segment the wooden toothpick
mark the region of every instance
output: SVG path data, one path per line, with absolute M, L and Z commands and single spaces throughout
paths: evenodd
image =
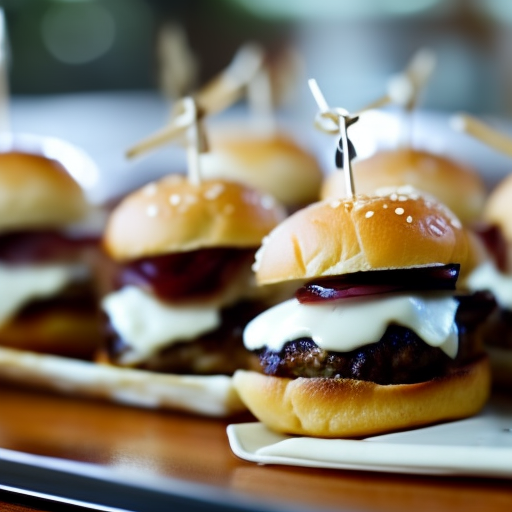
M 198 111 L 196 103 L 192 97 L 187 97 L 182 100 L 183 111 L 182 115 L 188 125 L 186 132 L 187 148 L 188 178 L 191 183 L 198 186 L 201 182 L 200 154 L 207 150 L 206 138 L 203 125 L 198 115 Z
M 237 53 L 229 66 L 216 78 L 195 95 L 194 99 L 198 122 L 208 116 L 223 110 L 231 105 L 242 97 L 244 89 L 261 66 L 263 59 L 263 54 L 258 45 L 247 44 L 243 46 Z M 189 128 L 188 118 L 182 118 L 183 106 L 179 100 L 171 114 L 171 120 L 168 125 L 147 137 L 127 150 L 126 157 L 132 158 L 158 148 L 174 140 L 182 134 Z
M 8 70 L 9 50 L 6 22 L 3 9 L 0 9 L 0 132 L 10 132 L 10 119 L 9 82 L 8 78 L 9 74 Z
M 139 142 L 127 150 L 126 155 L 129 158 L 133 158 L 166 144 L 175 139 L 180 135 L 184 133 L 190 125 L 190 118 L 188 114 L 185 114 L 186 110 L 183 103 L 186 98 L 183 98 L 177 102 L 173 110 L 173 117 L 171 123 L 165 127 Z
M 353 199 L 355 196 L 355 190 L 351 163 L 349 143 L 347 132 L 348 127 L 359 119 L 356 117 L 351 117 L 349 113 L 345 110 L 340 108 L 330 109 L 328 104 L 315 79 L 309 79 L 308 84 L 315 100 L 320 111 L 320 119 L 317 119 L 316 126 L 327 133 L 338 133 L 341 137 L 343 148 L 343 167 L 345 178 L 345 183 L 347 196 Z M 335 131 L 320 121 L 327 120 L 336 127 Z
M 258 130 L 264 133 L 273 133 L 276 128 L 274 113 L 272 87 L 268 70 L 266 67 L 262 67 L 248 84 L 247 89 L 247 97 L 253 120 Z
M 465 113 L 460 113 L 455 115 L 450 119 L 450 123 L 453 129 L 457 131 L 466 133 L 470 135 L 496 150 L 512 158 L 512 137 L 504 134 L 496 130 L 479 120 Z
M 198 92 L 195 97 L 200 110 L 210 115 L 223 110 L 242 98 L 245 88 L 254 78 L 262 66 L 264 56 L 262 48 L 258 45 L 253 43 L 248 43 L 240 48 L 227 68 Z
M 156 47 L 157 55 L 159 62 L 159 76 L 160 88 L 169 99 L 180 98 L 190 93 L 196 85 L 199 72 L 198 60 L 189 43 L 185 29 L 179 24 L 172 22 L 167 22 L 162 26 L 157 35 Z
M 387 85 L 387 90 L 385 95 L 370 103 L 358 111 L 358 114 L 368 110 L 382 107 L 392 103 L 401 106 L 408 111 L 414 110 L 419 100 L 419 97 L 431 76 L 436 66 L 436 56 L 430 49 L 422 48 L 413 55 L 406 67 L 402 72 L 390 78 Z

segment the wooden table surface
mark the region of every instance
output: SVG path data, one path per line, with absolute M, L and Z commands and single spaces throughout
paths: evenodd
M 268 501 L 317 510 L 330 510 L 414 512 L 433 511 L 495 512 L 512 510 L 512 480 L 506 480 L 434 477 L 365 472 L 327 470 L 280 466 L 261 466 L 237 459 L 231 452 L 226 435 L 227 420 L 216 420 L 166 412 L 150 411 L 2 386 L 0 393 L 0 448 L 117 468 L 136 469 L 148 474 L 213 486 L 264 503 Z M 0 511 L 16 512 L 57 510 L 46 502 L 26 501 L 12 494 L 0 492 Z

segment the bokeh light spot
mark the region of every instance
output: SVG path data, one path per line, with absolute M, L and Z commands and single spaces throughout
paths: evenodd
M 100 57 L 110 49 L 115 39 L 116 25 L 113 16 L 103 5 L 91 0 L 83 0 L 79 1 L 54 3 L 47 11 L 41 21 L 41 31 L 44 44 L 50 53 L 58 60 L 68 64 L 78 65 L 92 61 Z

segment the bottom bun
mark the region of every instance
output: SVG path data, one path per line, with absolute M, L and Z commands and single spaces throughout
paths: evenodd
M 468 417 L 478 412 L 486 402 L 490 393 L 490 371 L 487 357 L 483 357 L 472 363 L 459 369 L 446 376 L 417 384 L 383 385 L 351 379 L 317 378 L 303 378 L 291 379 L 269 376 L 254 372 L 240 370 L 234 374 L 234 385 L 242 400 L 257 419 L 273 430 L 284 433 L 321 437 L 358 437 L 421 426 L 442 421 Z

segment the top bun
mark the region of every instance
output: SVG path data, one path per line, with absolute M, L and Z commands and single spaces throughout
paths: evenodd
M 482 179 L 476 171 L 468 167 L 444 157 L 424 151 L 410 148 L 393 150 L 379 151 L 369 158 L 358 161 L 353 164 L 353 169 L 358 191 L 364 194 L 370 194 L 382 187 L 408 185 L 432 195 L 448 206 L 464 224 L 477 220 L 481 216 L 486 196 L 486 190 Z M 335 172 L 330 175 L 323 184 L 321 195 L 322 199 L 346 197 L 343 173 Z
M 243 182 L 256 189 L 270 194 L 285 206 L 305 205 L 318 200 L 323 176 L 321 169 L 315 157 L 306 151 L 291 139 L 281 134 L 232 134 L 224 133 L 219 135 L 218 130 L 212 132 L 210 139 L 211 151 L 201 156 L 202 173 L 205 178 L 222 178 Z
M 510 175 L 499 183 L 489 197 L 484 212 L 484 216 L 485 220 L 498 225 L 500 227 L 505 238 L 508 242 L 512 242 L 512 175 Z
M 380 195 L 371 197 L 359 195 L 352 199 L 322 201 L 295 213 L 269 234 L 256 256 L 255 270 L 258 283 L 265 284 L 289 280 L 298 280 L 340 275 L 361 271 L 418 267 L 437 264 L 461 263 L 461 273 L 468 272 L 475 264 L 472 243 L 460 222 L 449 210 L 434 199 L 421 196 L 409 187 L 402 187 L 391 191 L 382 191 Z
M 80 186 L 71 176 L 60 162 L 40 155 L 14 151 L 0 153 L 0 231 L 63 227 L 83 218 L 88 210 L 87 202 Z
M 173 175 L 145 186 L 125 198 L 112 213 L 106 227 L 104 242 L 105 247 L 110 256 L 118 260 L 129 260 L 175 252 L 182 252 L 211 247 L 258 247 L 263 237 L 285 217 L 284 209 L 270 196 L 262 194 L 241 184 L 220 180 L 204 180 L 198 185 L 193 185 L 185 176 Z

